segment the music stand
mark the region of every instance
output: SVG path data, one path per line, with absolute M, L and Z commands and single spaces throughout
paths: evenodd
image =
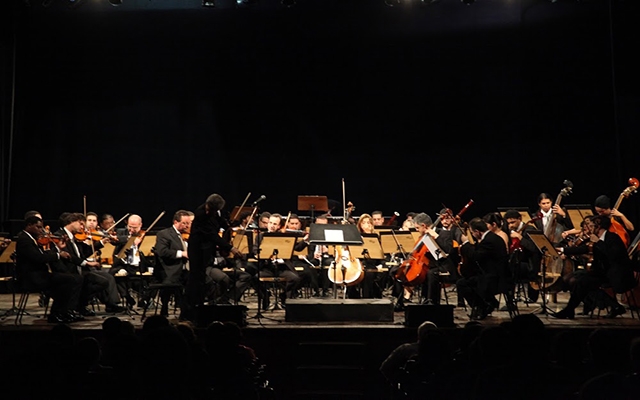
M 235 235 L 232 239 L 232 245 L 237 248 L 244 256 L 250 253 L 253 246 L 253 231 L 249 230 L 238 230 Z
M 357 226 L 352 224 L 344 224 L 340 225 L 336 224 L 316 224 L 314 223 L 310 225 L 309 238 L 310 245 L 311 244 L 345 246 L 356 245 L 362 245 L 364 241 L 362 236 L 358 230 Z M 337 287 L 336 283 L 337 279 L 337 268 L 335 268 L 336 260 L 333 261 L 334 271 L 333 287 L 335 300 L 337 297 Z M 346 295 L 346 286 L 343 282 L 343 299 Z M 335 258 L 337 259 L 337 253 Z
M 2 319 L 9 316 L 16 315 L 19 310 L 16 306 L 16 290 L 17 272 L 15 260 L 15 251 L 17 242 L 12 240 L 0 255 L 0 264 L 11 264 L 12 272 L 11 276 L 7 277 L 2 277 L 2 281 L 3 280 L 7 282 L 7 289 L 11 284 L 12 298 L 12 307 L 3 314 Z
M 548 315 L 548 311 L 552 311 L 548 307 L 546 302 L 547 286 L 547 264 L 546 260 L 548 256 L 556 260 L 560 256 L 553 245 L 542 231 L 527 232 L 527 234 L 534 243 L 542 255 L 540 269 L 540 277 L 541 281 L 540 288 L 542 300 L 542 306 L 540 310 L 533 311 L 534 313 L 538 312 L 542 314 Z M 559 276 L 558 279 L 562 279 Z
M 274 258 L 280 258 L 288 260 L 292 257 L 293 251 L 298 235 L 290 233 L 283 233 L 276 232 L 272 233 L 264 233 L 260 242 L 257 256 L 259 261 L 264 260 L 273 261 L 274 271 L 273 282 L 277 291 L 277 284 L 280 280 L 277 263 L 276 265 Z M 274 295 L 274 307 L 271 311 L 282 309 L 279 305 L 279 297 L 277 292 Z M 258 303 L 258 310 L 260 306 Z
M 573 224 L 574 228 L 579 228 L 582 222 L 586 216 L 593 216 L 593 212 L 590 204 L 568 204 L 565 206 L 568 215 L 570 219 Z
M 361 233 L 363 241 L 363 245 L 353 245 L 349 246 L 349 250 L 359 258 L 364 257 L 362 258 L 379 259 L 383 259 L 385 258 L 383 250 L 380 242 L 380 238 L 377 234 L 373 233 Z
M 298 211 L 311 211 L 311 217 L 312 223 L 314 220 L 314 211 L 328 211 L 328 200 L 327 196 L 309 195 L 298 195 Z
M 380 240 L 382 249 L 385 254 L 393 254 L 399 252 L 403 254 L 410 253 L 416 244 L 416 239 L 411 231 L 380 231 Z

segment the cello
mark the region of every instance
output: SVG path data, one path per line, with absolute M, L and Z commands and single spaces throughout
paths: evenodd
M 330 265 L 327 272 L 329 280 L 336 285 L 343 285 L 343 287 L 351 286 L 359 284 L 364 278 L 365 274 L 360 260 L 354 256 L 349 250 L 348 246 L 336 245 L 336 249 L 335 262 Z M 344 215 L 342 223 L 347 224 L 355 207 L 350 201 Z

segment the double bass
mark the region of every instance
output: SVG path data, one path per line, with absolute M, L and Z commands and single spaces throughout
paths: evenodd
M 559 256 L 551 256 L 544 253 L 541 263 L 541 274 L 544 273 L 539 282 L 530 282 L 531 287 L 539 290 L 540 287 L 545 287 L 548 293 L 556 293 L 560 291 L 562 286 L 559 278 L 573 270 L 573 263 L 568 259 L 563 259 Z M 555 245 L 562 241 L 562 232 L 565 228 L 557 222 L 557 214 L 553 213 L 543 233 L 552 245 Z M 559 193 L 554 204 L 560 207 L 561 200 L 573 191 L 573 183 L 566 179 L 563 183 L 565 186 Z
M 631 242 L 631 240 L 629 233 L 623 224 L 618 221 L 612 217 L 611 220 L 611 227 L 609 230 L 619 235 L 623 241 L 625 245 L 628 249 Z M 629 186 L 622 191 L 615 204 L 612 209 L 618 209 L 623 199 L 628 197 L 632 194 L 635 193 L 640 185 L 638 179 L 632 177 L 628 180 Z

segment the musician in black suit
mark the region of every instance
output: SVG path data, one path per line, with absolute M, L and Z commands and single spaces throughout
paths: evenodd
M 107 312 L 119 312 L 124 310 L 118 306 L 119 298 L 114 277 L 107 272 L 102 270 L 100 262 L 89 258 L 92 252 L 90 247 L 77 240 L 74 235 L 84 233 L 85 216 L 80 213 L 67 213 L 62 219 L 63 226 L 57 233 L 69 239 L 66 242 L 66 250 L 70 255 L 69 259 L 60 261 L 64 270 L 73 273 L 80 273 L 83 277 L 83 289 L 80 297 L 77 312 L 84 316 L 92 316 L 96 314 L 87 307 L 90 301 L 94 296 L 103 300 L 106 306 Z
M 419 213 L 414 216 L 413 220 L 416 228 L 419 233 L 429 235 L 438 245 L 440 253 L 433 256 L 430 252 L 427 257 L 430 259 L 429 268 L 426 278 L 422 286 L 423 303 L 433 305 L 440 303 L 440 273 L 445 273 L 455 269 L 452 259 L 448 256 L 453 252 L 453 231 L 433 226 L 431 218 L 426 213 Z M 448 214 L 448 210 L 444 209 L 440 212 L 443 218 L 450 218 Z
M 45 292 L 54 300 L 47 320 L 52 323 L 68 323 L 78 320 L 71 310 L 76 310 L 82 286 L 82 277 L 78 274 L 63 273 L 51 268 L 52 264 L 57 263 L 60 259 L 69 258 L 70 254 L 63 250 L 59 252 L 51 249 L 45 249 L 37 243 L 37 238 L 41 236 L 44 228 L 41 219 L 36 216 L 30 216 L 25 219 L 25 229 L 18 234 L 16 241 L 16 265 L 18 281 L 25 282 L 24 289 L 29 290 L 33 289 Z M 49 246 L 55 246 L 52 242 Z
M 531 302 L 537 302 L 540 291 L 531 286 L 531 282 L 539 281 L 538 273 L 540 272 L 542 254 L 528 234 L 537 230 L 533 224 L 537 220 L 531 220 L 527 223 L 522 222 L 522 216 L 519 211 L 512 209 L 505 211 L 504 218 L 507 223 L 510 233 L 509 262 L 515 280 L 521 282 L 526 282 L 527 292 L 527 299 Z
M 575 314 L 575 308 L 589 295 L 597 291 L 600 299 L 604 301 L 604 305 L 610 307 L 610 311 L 607 315 L 608 318 L 613 318 L 626 312 L 625 308 L 618 303 L 616 299 L 599 290 L 603 284 L 608 284 L 615 293 L 623 293 L 633 288 L 636 284 L 633 272 L 631 261 L 628 256 L 625 245 L 619 235 L 609 231 L 611 224 L 610 216 L 598 215 L 593 218 L 594 233 L 591 237 L 593 257 L 593 261 L 590 269 L 581 274 L 576 274 L 571 290 L 571 295 L 567 306 L 562 310 L 552 316 L 562 319 L 573 319 Z M 589 251 L 587 243 L 579 246 L 558 248 L 561 253 L 566 255 L 583 254 Z
M 476 240 L 475 244 L 470 243 L 466 235 L 462 235 L 463 244 L 460 249 L 462 257 L 466 259 L 466 263 L 471 265 L 476 272 L 472 275 L 461 278 L 456 282 L 458 296 L 462 296 L 473 309 L 471 318 L 480 320 L 485 318 L 499 305 L 494 295 L 508 290 L 512 285 L 512 279 L 508 269 L 508 253 L 503 239 L 495 233 L 491 232 L 483 219 L 477 217 L 469 221 L 470 232 Z
M 330 254 L 329 254 L 327 246 L 319 244 L 310 244 L 308 240 L 310 235 L 307 232 L 300 241 L 298 241 L 294 247 L 294 251 L 301 252 L 306 248 L 308 252 L 307 253 L 306 260 L 312 264 L 318 272 L 317 279 L 318 287 L 322 287 L 321 297 L 327 297 L 329 289 L 329 279 L 327 275 L 328 268 L 335 260 L 335 256 Z M 325 214 L 321 214 L 315 218 L 315 224 L 328 224 L 329 215 Z
M 152 263 L 148 259 L 144 253 L 140 251 L 140 247 L 144 238 L 142 231 L 143 222 L 141 216 L 136 214 L 132 214 L 128 217 L 126 227 L 116 229 L 117 242 L 114 244 L 113 263 L 112 267 L 109 272 L 116 277 L 121 277 L 134 276 L 138 273 L 142 274 L 149 271 L 149 267 L 152 267 Z M 118 291 L 121 297 L 125 299 L 129 307 L 136 306 L 136 301 L 129 291 L 136 288 L 141 295 L 138 305 L 144 308 L 148 303 L 150 295 L 144 289 L 144 283 L 140 281 L 133 282 L 129 279 L 121 279 L 117 281 Z M 122 258 L 118 257 L 124 248 L 124 255 Z
M 181 319 L 195 320 L 196 307 L 203 306 L 205 298 L 206 267 L 211 264 L 214 257 L 218 251 L 231 254 L 236 257 L 242 257 L 241 251 L 235 247 L 231 243 L 220 236 L 220 229 L 229 229 L 228 223 L 223 218 L 221 212 L 226 203 L 223 197 L 218 194 L 211 194 L 205 202 L 195 209 L 189 240 L 189 258 L 190 270 L 185 291 L 185 300 L 182 305 Z
M 253 248 L 253 254 L 259 259 L 258 263 L 259 277 L 278 277 L 286 279 L 286 284 L 285 291 L 280 294 L 280 299 L 284 305 L 286 298 L 294 298 L 297 290 L 301 282 L 301 277 L 296 271 L 290 259 L 285 259 L 279 258 L 277 254 L 270 258 L 271 254 L 261 254 L 261 244 L 265 234 L 264 232 L 260 232 L 255 240 Z M 281 214 L 273 213 L 270 215 L 266 233 L 273 233 L 280 232 L 283 223 Z M 262 299 L 264 309 L 268 308 L 269 301 L 268 292 Z
M 174 214 L 172 226 L 159 231 L 156 236 L 156 243 L 154 248 L 154 252 L 157 261 L 154 271 L 154 276 L 161 284 L 183 285 L 186 281 L 189 268 L 189 259 L 187 243 L 183 238 L 183 234 L 187 233 L 191 224 L 190 213 L 185 210 L 179 210 Z M 168 305 L 171 294 L 170 290 L 161 290 L 160 295 L 162 304 L 161 309 L 161 315 L 168 315 Z M 181 303 L 182 297 L 181 293 L 176 293 L 176 302 Z

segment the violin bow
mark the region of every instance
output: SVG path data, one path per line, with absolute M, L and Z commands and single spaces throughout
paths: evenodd
M 131 236 L 125 245 L 120 251 L 117 255 L 116 257 L 122 260 L 123 260 L 126 252 L 129 248 L 131 248 L 136 238 L 136 236 Z M 149 227 L 145 230 L 145 232 L 151 230 L 153 227 L 165 213 L 165 211 L 162 211 Z M 142 237 L 146 236 L 143 233 Z
M 232 216 L 231 221 L 231 222 L 236 221 L 238 217 L 244 206 L 248 200 L 251 195 L 251 192 L 248 192 L 248 193 L 241 205 L 236 212 L 235 215 Z

